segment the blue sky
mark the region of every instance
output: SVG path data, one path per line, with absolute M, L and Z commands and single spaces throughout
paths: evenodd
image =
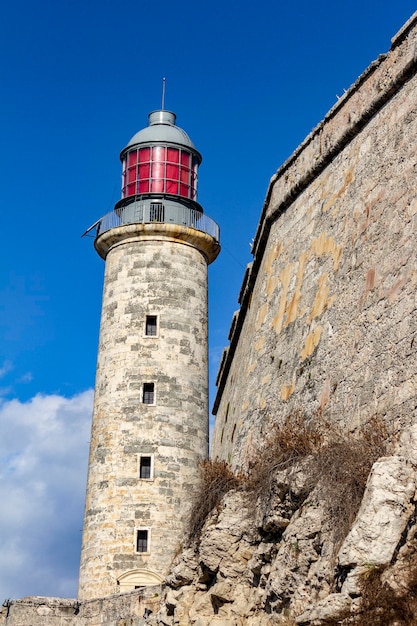
M 382 0 L 272 2 L 267 0 L 194 2 L 87 0 L 36 1 L 17 0 L 0 4 L 1 131 L 0 168 L 3 243 L 0 249 L 0 494 L 0 598 L 35 594 L 73 596 L 76 590 L 90 416 L 95 368 L 104 262 L 95 254 L 91 239 L 79 237 L 87 227 L 111 209 L 120 196 L 120 151 L 135 133 L 147 124 L 147 113 L 160 107 L 162 76 L 167 76 L 166 108 L 176 112 L 178 125 L 185 129 L 203 156 L 199 179 L 199 200 L 208 215 L 221 225 L 223 253 L 210 269 L 210 366 L 213 384 L 245 268 L 250 259 L 250 247 L 270 177 L 371 61 L 390 48 L 390 39 L 417 8 L 411 0 L 394 3 Z

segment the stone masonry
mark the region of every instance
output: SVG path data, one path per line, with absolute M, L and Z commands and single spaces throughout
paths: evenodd
M 106 263 L 98 361 L 80 573 L 79 599 L 88 599 L 101 597 L 147 584 L 158 584 L 168 572 L 173 557 L 180 545 L 189 510 L 189 494 L 197 479 L 197 462 L 207 456 L 208 436 L 207 373 L 207 262 L 216 256 L 219 247 L 209 235 L 189 228 L 166 224 L 132 224 L 112 229 L 99 236 L 96 246 Z M 152 465 L 150 478 L 141 479 L 139 466 L 141 455 L 147 457 Z M 138 530 L 147 531 L 148 549 L 141 553 L 135 548 Z M 146 336 L 145 321 L 148 314 L 158 319 L 156 335 Z M 144 383 L 153 383 L 155 396 L 150 405 L 143 402 Z
M 253 247 L 254 261 L 247 269 L 239 299 L 241 307 L 232 320 L 229 348 L 224 351 L 218 379 L 218 394 L 215 405 L 216 421 L 212 454 L 232 463 L 234 468 L 245 466 L 272 425 L 300 408 L 309 418 L 321 409 L 328 417 L 352 430 L 375 414 L 384 418 L 395 433 L 416 419 L 417 361 L 417 317 L 416 312 L 417 188 L 416 184 L 417 88 L 417 19 L 415 14 L 392 41 L 391 50 L 371 65 L 271 180 Z
M 146 617 L 156 612 L 159 606 L 162 590 L 159 585 L 121 594 L 80 602 L 76 599 L 70 599 L 43 597 L 28 597 L 15 601 L 5 601 L 0 610 L 0 625 L 27 626 L 141 626 L 145 623 Z

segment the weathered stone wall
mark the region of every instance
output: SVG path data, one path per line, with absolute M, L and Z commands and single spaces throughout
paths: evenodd
M 80 602 L 75 599 L 52 598 L 46 597 L 29 597 L 13 601 L 0 607 L 0 626 L 141 626 L 146 623 L 146 617 L 158 611 L 162 593 L 162 586 L 155 586 L 129 593 L 114 595 L 103 598 Z
M 207 456 L 208 433 L 207 356 L 207 258 L 203 252 L 209 238 L 213 248 L 218 246 L 212 238 L 186 228 L 162 224 L 138 225 L 111 229 L 95 245 L 107 253 L 89 466 L 79 586 L 79 599 L 88 599 L 100 597 L 146 584 L 155 584 L 162 581 L 181 542 L 189 510 L 189 494 L 197 478 L 197 461 Z M 139 455 L 151 457 L 153 471 L 150 480 L 139 477 Z M 148 533 L 148 550 L 139 553 L 136 548 L 136 535 L 138 528 Z M 157 316 L 156 336 L 146 336 L 145 321 L 147 315 Z M 153 383 L 155 396 L 152 404 L 143 403 L 143 383 Z M 180 237 L 192 239 L 191 244 Z
M 255 240 L 253 262 L 246 273 L 240 297 L 241 308 L 232 321 L 230 348 L 224 352 L 219 374 L 213 454 L 232 462 L 233 466 L 244 466 L 273 423 L 300 408 L 309 416 L 321 408 L 326 415 L 352 429 L 376 414 L 383 417 L 396 431 L 416 420 L 417 374 L 417 263 L 417 162 L 416 158 L 417 116 L 417 18 L 415 14 L 394 40 L 390 52 L 376 61 L 345 95 L 272 179 Z

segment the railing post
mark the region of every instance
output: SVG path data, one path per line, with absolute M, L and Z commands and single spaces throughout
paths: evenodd
M 168 205 L 160 207 L 153 207 L 148 204 L 143 205 L 135 202 L 111 212 L 102 217 L 97 224 L 96 237 L 106 231 L 118 226 L 136 223 L 149 223 L 153 222 L 166 223 L 172 223 L 189 227 L 206 233 L 211 236 L 217 241 L 219 241 L 219 228 L 216 222 L 209 217 L 195 209 L 184 207 L 176 207 Z

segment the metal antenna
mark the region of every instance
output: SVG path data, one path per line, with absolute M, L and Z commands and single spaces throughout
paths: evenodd
M 165 100 L 166 81 L 166 80 L 165 76 L 164 78 L 163 76 L 162 83 L 162 105 L 161 109 L 164 110 Z

